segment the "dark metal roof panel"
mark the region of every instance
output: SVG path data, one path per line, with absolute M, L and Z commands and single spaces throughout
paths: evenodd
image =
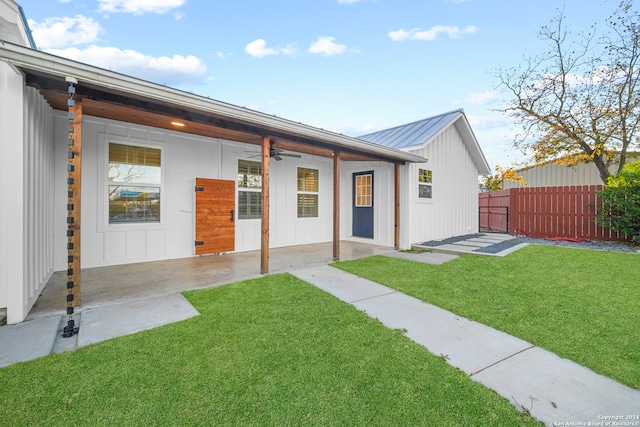
M 445 128 L 464 111 L 460 109 L 411 123 L 380 131 L 358 137 L 360 139 L 391 148 L 398 149 L 404 149 L 410 147 L 421 146 L 432 138 Z

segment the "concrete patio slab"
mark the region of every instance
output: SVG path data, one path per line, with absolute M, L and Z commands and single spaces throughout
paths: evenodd
M 181 320 L 197 314 L 192 307 L 183 305 L 184 301 L 179 293 L 183 291 L 207 288 L 237 281 L 260 277 L 260 251 L 253 251 L 226 255 L 197 257 L 83 269 L 82 292 L 82 305 L 76 309 L 72 319 L 79 328 L 79 333 L 69 338 L 62 338 L 61 330 L 66 324 L 66 297 L 68 293 L 66 272 L 58 272 L 54 274 L 34 305 L 25 322 L 16 325 L 0 326 L 0 367 L 49 354 L 76 350 L 78 347 Z M 271 273 L 282 272 L 301 266 L 325 265 L 333 261 L 333 246 L 331 242 L 272 249 L 270 257 L 270 269 Z M 393 248 L 353 242 L 341 242 L 341 258 L 346 260 L 393 252 Z
M 498 257 L 503 257 L 520 249 L 527 246 L 527 242 L 518 244 L 516 240 L 512 244 L 506 243 L 516 238 L 507 234 L 483 234 L 481 233 L 455 237 L 447 239 L 436 240 L 413 245 L 414 249 L 421 249 L 428 250 L 434 253 L 455 254 L 468 254 Z
M 51 316 L 42 318 L 35 320 L 14 325 L 3 326 L 0 330 L 0 367 L 4 367 L 14 363 L 32 360 L 50 354 L 57 336 L 61 328 L 62 316 Z
M 465 241 L 467 242 L 471 242 L 487 244 L 491 245 L 492 244 L 502 243 L 503 242 L 507 240 L 499 239 L 491 239 L 485 238 L 479 237 L 481 238 L 472 238 L 468 240 Z M 510 240 L 512 239 L 507 239 Z
M 484 242 L 473 240 L 467 240 L 460 242 L 456 243 L 456 245 L 465 246 L 471 247 L 475 249 L 480 248 L 491 246 L 495 244 L 496 243 L 490 242 Z
M 487 233 L 480 237 L 476 237 L 477 239 L 481 239 L 487 241 L 495 242 L 497 243 L 507 241 L 513 239 L 517 237 L 507 234 L 489 233 Z
M 149 329 L 190 318 L 199 315 L 198 311 L 191 305 L 185 297 L 180 294 L 173 294 L 164 296 L 88 309 L 82 312 L 82 318 L 77 345 L 81 347 L 113 338 Z

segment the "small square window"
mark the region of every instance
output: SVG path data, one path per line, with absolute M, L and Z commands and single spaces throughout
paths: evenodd
M 419 185 L 419 198 L 427 198 L 431 199 L 432 197 L 432 187 L 429 185 Z
M 238 219 L 261 219 L 261 192 L 238 191 Z
M 418 180 L 419 194 L 419 198 L 423 198 L 432 199 L 432 170 L 420 169 L 418 171 Z
M 298 194 L 297 207 L 298 205 L 298 217 L 318 217 L 318 194 Z

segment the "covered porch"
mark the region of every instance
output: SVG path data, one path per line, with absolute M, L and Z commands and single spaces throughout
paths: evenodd
M 5 226 L 6 240 L 20 243 L 25 249 L 8 251 L 2 262 L 3 267 L 18 265 L 22 268 L 9 271 L 6 302 L 8 323 L 21 323 L 35 302 L 39 307 L 49 292 L 43 288 L 52 272 L 66 267 L 66 279 L 54 274 L 52 281 L 65 282 L 66 292 L 61 293 L 62 301 L 67 301 L 67 314 L 73 314 L 76 308 L 93 303 L 92 290 L 87 290 L 93 273 L 80 274 L 83 266 L 90 262 L 106 266 L 115 259 L 119 264 L 128 248 L 137 247 L 141 262 L 149 259 L 189 257 L 204 241 L 198 237 L 198 227 L 193 240 L 191 225 L 198 222 L 184 194 L 194 188 L 191 180 L 199 177 L 234 182 L 238 174 L 224 168 L 241 157 L 254 157 L 261 162 L 260 226 L 252 230 L 252 239 L 258 237 L 260 250 L 247 270 L 265 273 L 278 271 L 277 256 L 271 253 L 272 246 L 283 246 L 274 238 L 286 235 L 275 225 L 272 203 L 281 188 L 273 177 L 284 174 L 283 168 L 271 168 L 271 159 L 279 160 L 279 155 L 302 156 L 323 162 L 326 193 L 322 199 L 327 211 L 322 219 L 327 232 L 308 241 L 332 240 L 331 259 L 346 259 L 339 242 L 350 237 L 345 226 L 345 205 L 350 187 L 349 164 L 384 164 L 389 183 L 384 224 L 396 248 L 400 247 L 400 168 L 407 163 L 426 161 L 423 157 L 193 94 L 59 57 L 12 43 L 4 43 L 0 48 L 0 57 L 9 64 L 12 79 L 24 86 L 15 95 L 24 107 L 14 109 L 23 113 L 14 122 L 23 124 L 11 128 L 5 138 L 25 141 L 7 147 L 2 154 L 17 159 L 14 170 L 8 175 L 20 180 L 13 187 L 21 190 L 9 194 L 19 208 L 11 212 L 24 226 Z M 117 135 L 127 143 L 158 146 L 166 159 L 171 152 L 175 171 L 164 172 L 152 189 L 163 188 L 163 206 L 173 205 L 172 216 L 162 215 L 151 238 L 145 223 L 138 227 L 133 220 L 122 233 L 113 227 L 105 214 L 107 183 L 104 147 L 110 144 L 104 135 Z M 224 220 L 236 218 L 232 207 L 224 212 Z M 209 159 L 211 163 L 200 169 L 196 160 Z M 212 252 L 242 252 L 236 248 L 224 248 Z M 115 267 L 115 271 L 128 271 L 131 267 Z M 199 154 L 204 140 L 211 143 Z M 113 247 L 113 253 L 105 256 L 107 247 Z
M 85 269 L 82 270 L 83 284 L 83 302 L 79 312 L 90 309 L 179 293 L 185 291 L 211 287 L 262 276 L 260 269 L 261 251 L 247 252 L 186 258 Z M 270 273 L 282 273 L 297 269 L 323 265 L 333 262 L 333 242 L 270 249 Z M 45 287 L 25 320 L 28 321 L 56 315 L 66 315 L 65 295 L 69 292 L 66 287 L 67 279 L 66 272 L 56 272 Z M 393 248 L 349 241 L 341 241 L 341 259 L 352 260 L 385 253 L 394 252 Z

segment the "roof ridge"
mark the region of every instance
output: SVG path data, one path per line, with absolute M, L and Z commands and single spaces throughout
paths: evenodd
M 432 116 L 407 123 L 395 126 L 377 131 L 362 135 L 361 135 L 356 138 L 362 138 L 379 133 L 384 132 L 388 132 L 398 128 L 406 127 L 411 125 L 444 116 L 454 113 L 464 113 L 464 108 L 453 110 Z

